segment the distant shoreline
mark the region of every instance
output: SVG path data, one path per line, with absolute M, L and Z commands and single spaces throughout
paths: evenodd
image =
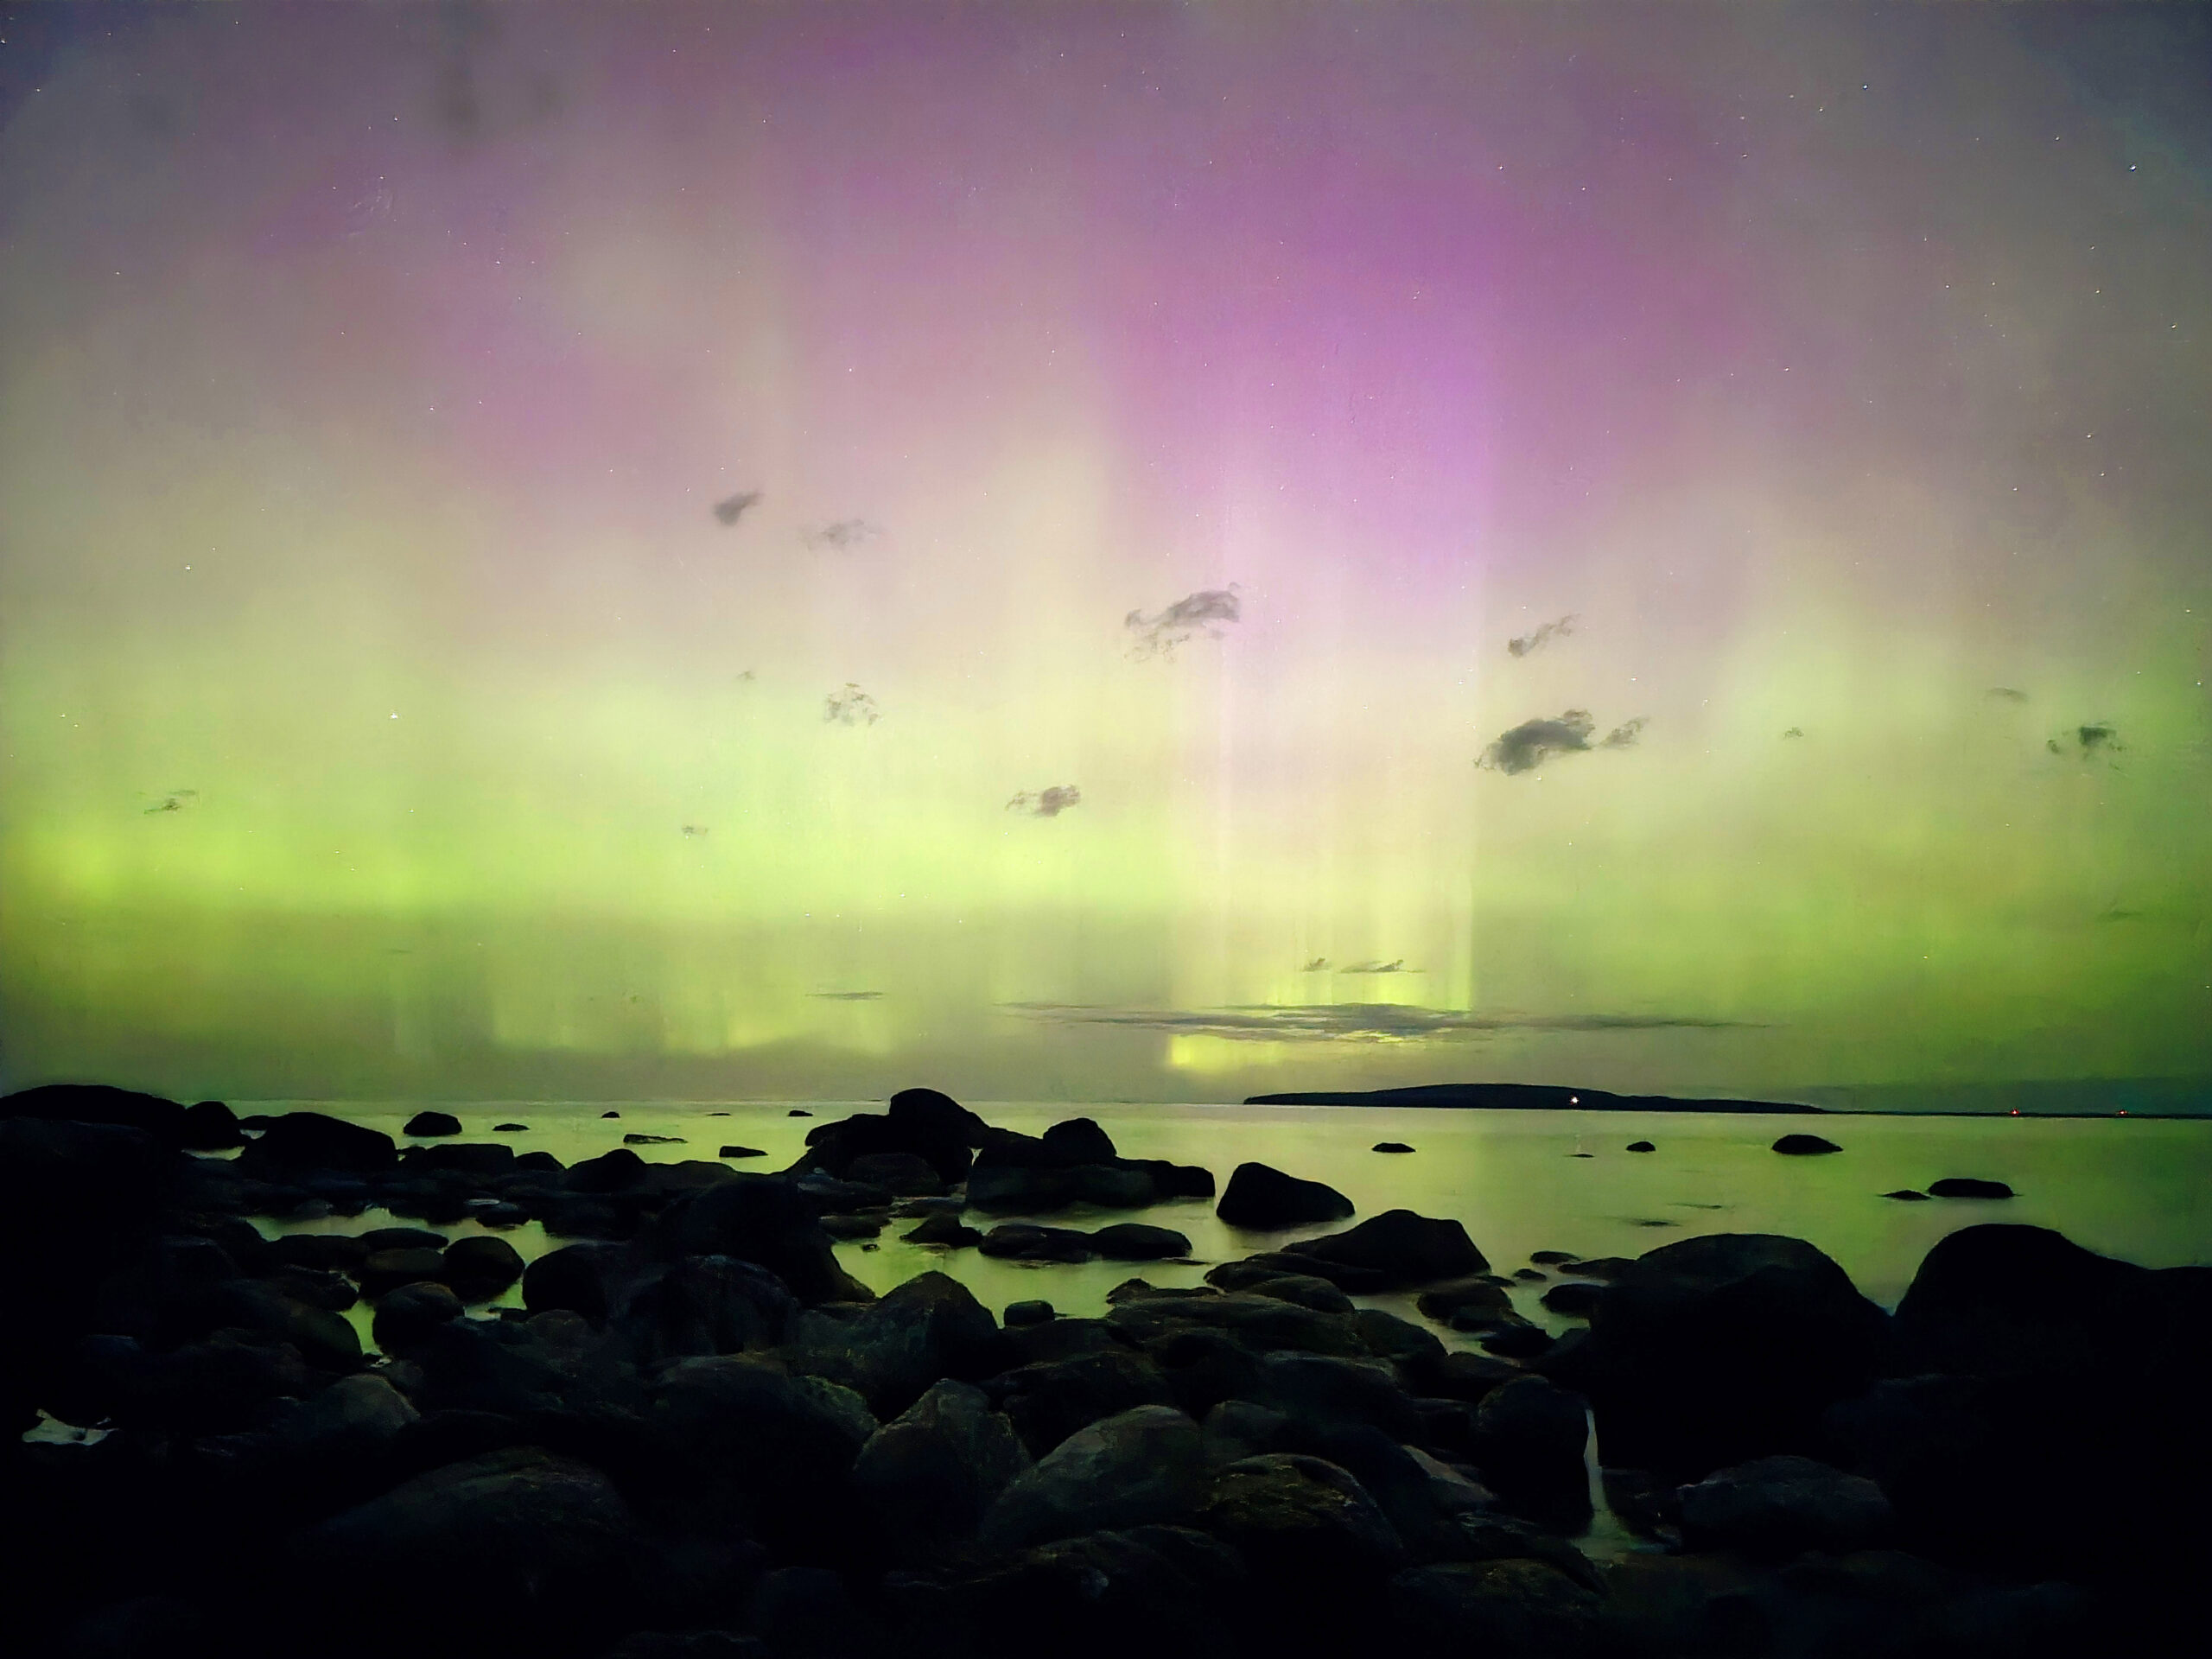
M 1604 1112 L 1982 1118 L 2015 1116 L 2036 1120 L 2131 1118 L 2151 1120 L 2206 1121 L 2206 1114 L 2124 1109 L 2109 1111 L 2050 1110 L 1916 1110 L 1821 1107 L 1808 1103 L 1612 1094 L 1603 1090 L 1559 1086 L 1495 1084 L 1450 1084 L 1355 1091 L 1300 1091 L 1247 1096 L 1243 1104 L 1390 1107 L 1469 1109 L 1572 1110 Z

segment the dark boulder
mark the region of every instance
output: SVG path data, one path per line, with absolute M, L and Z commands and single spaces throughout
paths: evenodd
M 1326 1278 L 1276 1265 L 1296 1260 L 1284 1255 L 1273 1255 L 1265 1262 L 1255 1260 L 1219 1264 L 1205 1274 L 1207 1282 L 1223 1290 L 1269 1296 L 1319 1311 L 1351 1313 L 1355 1306 L 1345 1292 Z
M 762 1157 L 766 1155 L 764 1150 L 734 1144 L 721 1146 L 717 1156 L 734 1159 Z
M 1840 1146 L 1818 1135 L 1800 1132 L 1795 1132 L 1780 1136 L 1772 1145 L 1771 1151 L 1789 1155 L 1813 1155 L 1836 1153 L 1841 1150 Z
M 493 1128 L 495 1133 L 521 1133 L 530 1131 L 531 1125 L 520 1122 L 508 1122 L 496 1124 Z
M 1629 1270 L 1635 1264 L 1632 1259 L 1618 1257 L 1600 1257 L 1567 1262 L 1560 1265 L 1559 1271 L 1565 1274 L 1610 1281 Z
M 1462 1314 L 1471 1314 L 1496 1325 L 1515 1318 L 1510 1294 L 1487 1277 L 1471 1276 L 1430 1287 L 1418 1296 L 1415 1305 L 1423 1315 L 1455 1328 L 1464 1328 L 1457 1323 Z
M 944 1191 L 945 1182 L 928 1160 L 908 1152 L 879 1152 L 854 1158 L 841 1171 L 842 1179 L 878 1188 L 895 1197 L 925 1197 L 939 1195 Z
M 1092 1119 L 1077 1117 L 1049 1126 L 1039 1138 L 1046 1153 L 1058 1163 L 1065 1166 L 1112 1163 L 1121 1155 L 1109 1135 Z
M 1046 1542 L 1010 1557 L 995 1559 L 949 1586 L 956 1619 L 967 1630 L 976 1659 L 1033 1659 L 1046 1643 L 1056 1659 L 1119 1659 L 1135 1652 L 1167 1659 L 1210 1659 L 1249 1650 L 1233 1619 L 1247 1589 L 1243 1563 L 1226 1546 L 1188 1527 L 1160 1524 L 1102 1531 Z
M 1357 1424 L 1380 1428 L 1399 1442 L 1417 1438 L 1421 1416 L 1393 1367 L 1379 1360 L 1287 1352 L 1267 1355 L 1262 1362 L 1260 1400 L 1293 1419 L 1325 1427 Z
M 388 1355 L 404 1356 L 419 1346 L 437 1328 L 461 1317 L 462 1303 L 451 1289 L 442 1284 L 417 1281 L 396 1287 L 378 1300 L 372 1326 L 373 1337 L 380 1350 Z
M 979 1244 L 984 1237 L 983 1233 L 960 1222 L 957 1216 L 941 1213 L 930 1216 L 900 1236 L 904 1242 L 948 1248 L 965 1248 Z
M 441 1278 L 467 1303 L 487 1301 L 503 1294 L 520 1279 L 525 1268 L 521 1255 L 507 1241 L 481 1234 L 456 1238 L 443 1252 Z
M 1647 1140 L 1641 1140 L 1629 1143 L 1624 1149 L 1631 1153 L 1651 1153 L 1656 1151 L 1656 1144 Z
M 402 1133 L 410 1136 L 444 1136 L 460 1135 L 462 1127 L 456 1117 L 442 1111 L 425 1109 L 414 1114 L 404 1127 Z
M 995 1321 L 966 1287 L 941 1272 L 927 1272 L 906 1281 L 848 1319 L 810 1313 L 797 1323 L 790 1349 L 793 1369 L 833 1379 L 859 1392 L 880 1418 L 901 1413 L 939 1379 L 976 1380 L 1001 1371 L 1012 1355 Z
M 1330 1267 L 1348 1267 L 1376 1276 L 1361 1288 L 1401 1290 L 1486 1272 L 1490 1266 L 1458 1220 L 1424 1218 L 1408 1209 L 1385 1211 L 1343 1232 L 1286 1244 L 1281 1253 L 1314 1261 L 1325 1277 Z
M 987 1511 L 1013 1480 L 1031 1467 L 1031 1459 L 1007 1417 L 993 1410 L 981 1389 L 950 1380 L 937 1382 L 902 1414 L 880 1428 L 862 1446 L 852 1470 L 852 1484 L 897 1560 L 913 1561 L 938 1558 L 972 1537 Z
M 1192 1250 L 1191 1242 L 1185 1235 L 1168 1228 L 1135 1223 L 1120 1223 L 1098 1229 L 1090 1235 L 1090 1245 L 1097 1255 L 1109 1261 L 1140 1262 L 1186 1258 Z
M 442 1281 L 445 1270 L 445 1256 L 442 1250 L 423 1248 L 377 1249 L 365 1258 L 356 1274 L 363 1295 L 373 1300 L 402 1286 L 419 1281 Z
M 1897 1311 L 1895 1327 L 1901 1366 L 1913 1370 L 1975 1375 L 2102 1370 L 2110 1332 L 2133 1325 L 2163 1323 L 2159 1277 L 2142 1268 L 2090 1252 L 2051 1230 L 2018 1224 L 1991 1224 L 1963 1228 L 1938 1241 L 1927 1253 Z
M 1930 1184 L 1928 1189 L 1929 1196 L 1940 1198 L 2003 1199 L 2015 1197 L 2013 1190 L 2005 1182 L 1974 1178 L 1952 1177 L 1939 1179 Z
M 187 1128 L 187 1108 L 170 1099 L 103 1084 L 46 1084 L 0 1097 L 0 1119 L 35 1119 L 134 1128 L 151 1136 L 164 1147 L 181 1150 L 192 1144 Z
M 1216 1208 L 1219 1218 L 1233 1226 L 1254 1230 L 1274 1230 L 1339 1219 L 1354 1214 L 1352 1201 L 1323 1183 L 1293 1177 L 1263 1164 L 1249 1161 L 1235 1168 Z
M 639 1146 L 686 1144 L 683 1137 L 639 1132 L 629 1132 L 621 1137 L 625 1146 Z
M 637 1524 L 611 1481 L 591 1466 L 524 1446 L 423 1474 L 311 1529 L 298 1540 L 296 1560 L 308 1573 L 335 1575 L 375 1586 L 356 1615 L 396 1634 L 428 1618 L 448 1642 L 457 1623 L 486 1637 L 497 1630 L 505 1642 L 553 1637 L 566 1649 L 582 1630 L 599 1628 L 626 1591 L 643 1545 Z
M 1038 1325 L 1052 1322 L 1057 1317 L 1055 1309 L 1049 1301 L 1039 1300 L 1027 1300 L 1010 1303 L 1003 1311 L 1002 1319 L 1004 1325 L 1009 1329 Z
M 1486 1659 L 1575 1659 L 1592 1649 L 1604 1606 L 1599 1597 L 1549 1565 L 1522 1558 L 1472 1562 L 1452 1562 L 1408 1568 L 1389 1581 L 1386 1605 L 1390 1623 L 1402 1644 L 1397 1650 L 1422 1658 L 1482 1655 Z
M 1202 1439 L 1198 1425 L 1173 1407 L 1151 1404 L 1109 1417 L 1074 1433 L 1008 1485 L 986 1516 L 981 1535 L 985 1544 L 1007 1548 L 1175 1519 L 1194 1510 L 1207 1494 Z
M 852 1172 L 852 1166 L 861 1159 L 899 1154 L 926 1162 L 939 1185 L 958 1182 L 967 1176 L 972 1160 L 971 1151 L 989 1132 L 982 1120 L 937 1090 L 909 1090 L 894 1096 L 883 1114 L 859 1114 L 817 1124 L 807 1133 L 804 1166 L 844 1179 L 867 1179 Z
M 1090 1235 L 1081 1230 L 1028 1224 L 1003 1224 L 982 1236 L 977 1248 L 982 1255 L 997 1258 L 1033 1262 L 1077 1263 L 1095 1260 L 1098 1254 Z
M 1411 1145 L 1402 1142 L 1386 1141 L 1374 1144 L 1371 1151 L 1382 1154 L 1410 1154 L 1415 1150 Z
M 691 1256 L 616 1271 L 608 1287 L 607 1322 L 639 1365 L 652 1366 L 676 1358 L 764 1351 L 785 1343 L 796 1325 L 799 1306 L 782 1281 L 755 1263 L 726 1256 Z
M 794 1182 L 779 1176 L 740 1174 L 724 1170 L 725 1182 L 677 1198 L 655 1219 L 643 1240 L 648 1249 L 664 1257 L 687 1255 L 724 1255 L 757 1262 L 780 1277 L 803 1303 L 871 1300 L 873 1294 L 837 1264 L 830 1236 L 819 1226 L 812 1205 Z
M 1777 1456 L 1717 1471 L 1701 1481 L 1682 1488 L 1677 1497 L 1685 1541 L 1694 1548 L 1724 1548 L 1780 1560 L 1812 1548 L 1838 1554 L 1882 1543 L 1891 1525 L 1891 1504 L 1876 1482 L 1800 1456 Z
M 313 1458 L 356 1456 L 373 1452 L 389 1444 L 418 1418 L 415 1408 L 384 1377 L 365 1373 L 345 1376 L 287 1408 L 277 1421 L 276 1430 L 289 1450 Z
M 734 1481 L 745 1490 L 772 1494 L 815 1488 L 842 1490 L 855 1457 L 879 1426 L 858 1393 L 818 1376 L 794 1375 L 772 1356 L 750 1354 L 683 1359 L 669 1366 L 658 1378 L 655 1418 L 705 1474 Z
M 1529 1518 L 1575 1531 L 1592 1514 L 1585 1452 L 1588 1433 L 1587 1406 L 1583 1399 L 1541 1376 L 1530 1376 L 1510 1380 L 1489 1392 L 1475 1410 L 1475 1451 L 1485 1483 L 1507 1505 Z
M 1588 1319 L 1604 1293 L 1600 1287 L 1588 1282 L 1567 1282 L 1553 1286 L 1545 1291 L 1541 1299 L 1542 1306 L 1553 1313 L 1573 1318 Z
M 533 1314 L 559 1309 L 571 1310 L 594 1322 L 605 1321 L 611 1308 L 611 1280 L 632 1260 L 631 1253 L 620 1245 L 597 1242 L 569 1244 L 537 1257 L 527 1264 L 522 1278 L 524 1305 Z
M 1319 1458 L 1294 1453 L 1266 1453 L 1230 1463 L 1214 1474 L 1194 1523 L 1235 1549 L 1262 1586 L 1307 1613 L 1379 1583 L 1403 1558 L 1406 1548 L 1396 1530 L 1364 1487 L 1348 1471 Z
M 397 1165 L 397 1150 L 391 1136 L 319 1113 L 296 1110 L 270 1119 L 259 1135 L 243 1148 L 236 1163 L 240 1173 L 264 1179 L 279 1180 L 298 1174 L 332 1172 L 372 1175 L 387 1173 Z
M 1609 1462 L 1687 1479 L 1725 1465 L 1782 1452 L 1818 1452 L 1824 1446 L 1820 1418 L 1829 1404 L 1860 1392 L 1883 1369 L 1889 1353 L 1888 1319 L 1829 1258 L 1802 1241 L 1774 1236 L 1723 1234 L 1689 1238 L 1648 1253 L 1611 1282 L 1592 1311 L 1588 1336 L 1541 1369 L 1590 1399 Z
M 1925 1201 L 1930 1197 L 1929 1193 L 1911 1189 L 1901 1189 L 1887 1192 L 1879 1195 L 1889 1199 L 1905 1201 Z
M 1162 1367 L 1147 1356 L 1118 1346 L 1059 1359 L 1031 1363 L 992 1378 L 987 1385 L 988 1398 L 1006 1414 L 1032 1457 L 1042 1457 L 1083 1427 L 1143 1405 L 1183 1405 Z

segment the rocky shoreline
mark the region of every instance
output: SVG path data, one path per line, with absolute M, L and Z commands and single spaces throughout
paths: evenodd
M 832 1243 L 895 1227 L 915 1243 L 1032 1261 L 1185 1259 L 1182 1234 L 1090 1214 L 1216 1194 L 1211 1171 L 1122 1156 L 1088 1119 L 1017 1135 L 926 1090 L 810 1130 L 804 1157 L 775 1174 L 613 1152 L 569 1166 L 492 1141 L 413 1145 L 312 1112 L 257 1120 L 114 1090 L 57 1086 L 0 1100 L 0 1233 L 8 1249 L 4 1510 L 15 1587 L 0 1615 L 5 1651 L 110 1656 L 270 1653 L 987 1659 L 1019 1653 L 1278 1656 L 1385 1649 L 1415 1656 L 1988 1656 L 2196 1650 L 2211 1457 L 2212 1268 L 2141 1269 L 2030 1226 L 1967 1226 L 1932 1248 L 1893 1315 L 1808 1243 L 1773 1235 L 1703 1235 L 1630 1259 L 1561 1262 L 1546 1306 L 1588 1323 L 1556 1341 L 1523 1319 L 1462 1222 L 1395 1211 L 1362 1218 L 1325 1184 L 1247 1162 L 1221 1184 L 1220 1211 L 1261 1247 L 1185 1290 L 1128 1279 L 1099 1319 L 1062 1318 L 1042 1299 L 991 1312 L 947 1273 L 925 1272 L 878 1298 L 843 1271 Z M 1593 1421 L 1605 1503 L 1646 1544 L 1609 1561 L 1585 1555 Z M 270 1236 L 257 1224 L 374 1211 L 410 1224 Z M 496 1230 L 537 1220 L 560 1244 L 530 1262 L 495 1232 L 447 1236 L 464 1217 Z M 1268 1230 L 1336 1222 L 1341 1230 L 1265 1248 Z M 1353 1300 L 1414 1294 L 1424 1324 Z M 369 1304 L 371 1343 L 346 1315 Z

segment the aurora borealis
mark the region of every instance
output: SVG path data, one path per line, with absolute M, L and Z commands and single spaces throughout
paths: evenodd
M 2212 20 L 2190 7 L 674 5 L 19 7 L 0 29 L 0 1063 L 10 1085 L 80 1076 L 194 1095 L 876 1096 L 918 1081 L 982 1097 L 1179 1100 L 1478 1077 L 1692 1093 L 2212 1075 Z

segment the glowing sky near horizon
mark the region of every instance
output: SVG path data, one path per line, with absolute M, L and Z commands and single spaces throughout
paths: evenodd
M 1182 1098 L 1478 1077 L 1747 1093 L 1853 1082 L 2212 1075 L 2212 24 L 2189 10 L 1215 6 L 245 6 L 12 13 L 0 143 L 0 1063 L 10 1082 L 101 1075 L 181 1094 L 880 1093 L 913 1081 L 994 1096 Z M 1230 595 L 1167 650 L 1133 626 L 1203 594 Z

